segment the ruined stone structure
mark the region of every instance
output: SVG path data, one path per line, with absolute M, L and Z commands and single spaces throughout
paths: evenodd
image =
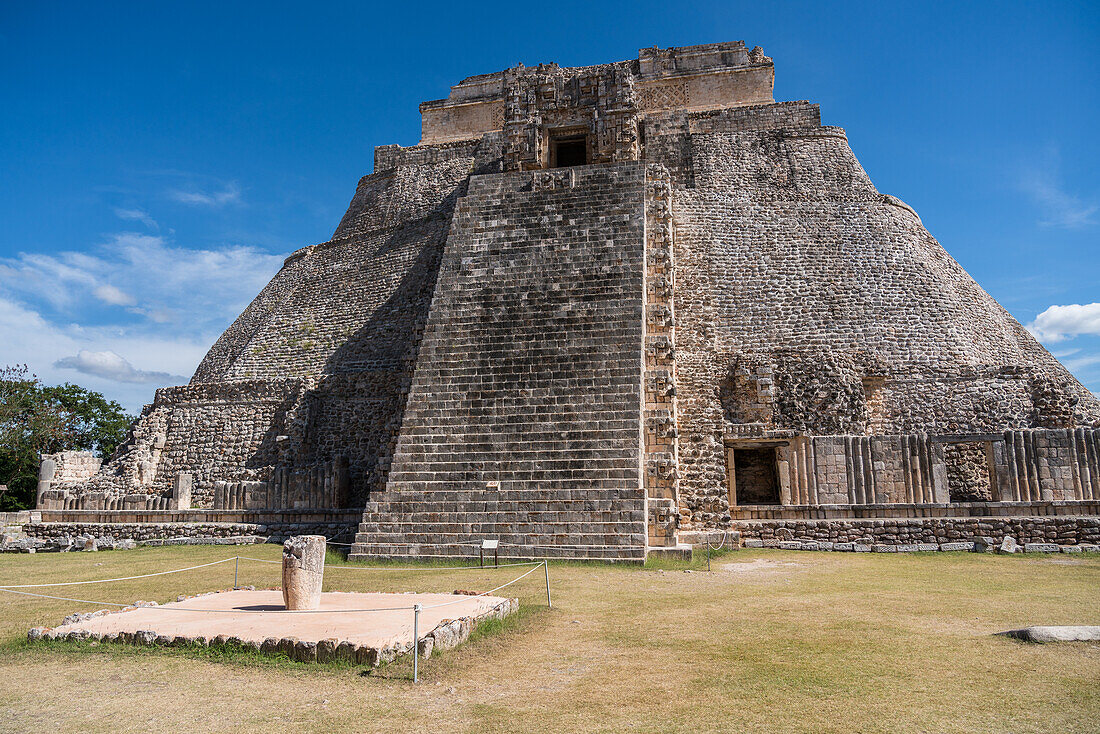
M 772 101 L 773 63 L 761 50 L 738 42 L 641 51 L 635 60 L 574 69 L 545 64 L 466 78 L 444 99 L 421 104 L 422 142 L 415 147 L 381 146 L 330 241 L 300 249 L 209 351 L 188 386 L 160 389 L 115 457 L 90 479 L 44 479 L 39 506 L 55 520 L 212 520 L 267 513 L 280 522 L 320 511 L 359 519 L 354 556 L 469 554 L 481 538 L 498 538 L 507 555 L 641 560 L 651 549 L 676 547 L 678 531 L 740 527 L 753 538 L 779 522 L 903 517 L 950 528 L 954 518 L 1095 515 L 1100 504 L 1100 404 L 944 251 L 905 202 L 875 189 L 838 127 L 823 126 L 815 103 Z

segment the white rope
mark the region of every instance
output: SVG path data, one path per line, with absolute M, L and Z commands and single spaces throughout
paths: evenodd
M 396 607 L 360 609 L 312 610 L 285 610 L 204 609 L 162 606 L 158 605 L 139 608 L 157 610 L 224 614 L 229 613 L 282 614 L 355 613 L 364 613 L 398 611 L 414 611 L 415 607 Z M 491 594 L 515 583 L 534 572 L 543 562 L 537 562 L 538 565 L 520 576 L 491 590 L 475 595 L 463 595 L 461 599 L 429 606 L 421 606 L 421 610 L 443 607 L 461 603 Z M 19 591 L 0 586 L 0 591 L 27 596 L 122 608 L 133 607 L 133 605 L 45 595 Z
M 12 589 L 0 587 L 0 591 L 8 593 L 55 600 L 59 600 L 98 605 L 103 605 L 123 608 L 134 606 L 133 604 L 120 604 L 114 603 L 53 596 L 20 591 L 16 591 Z
M 532 565 L 542 565 L 543 561 L 532 561 L 530 562 L 518 562 L 480 566 L 463 566 L 453 567 L 443 566 L 423 568 L 412 567 L 398 568 L 379 566 L 361 566 L 325 565 L 325 569 L 343 569 L 361 571 L 382 571 L 405 572 L 449 571 L 466 570 L 491 570 L 499 568 L 518 567 Z
M 520 562 L 482 566 L 464 566 L 455 567 L 443 566 L 423 568 L 411 567 L 359 566 L 325 564 L 324 569 L 341 569 L 361 571 L 417 572 L 469 570 L 492 570 L 496 568 L 502 568 L 533 565 L 541 565 L 543 561 L 533 561 L 531 562 Z M 281 564 L 283 561 L 279 561 L 249 557 L 238 557 L 242 560 L 247 560 L 272 564 Z
M 539 562 L 537 567 L 531 569 L 519 577 L 486 592 L 475 595 L 471 595 L 465 598 L 475 598 L 491 594 L 515 583 L 537 570 L 538 566 L 542 566 L 546 562 Z M 422 610 L 436 608 L 444 607 L 460 603 L 466 599 L 452 601 L 434 605 L 422 606 Z
M 247 560 L 251 561 L 267 563 L 272 564 L 282 564 L 282 560 L 278 561 L 263 559 L 248 557 L 244 557 L 236 556 L 241 560 Z
M 705 540 L 708 550 L 721 549 L 726 544 L 727 540 L 727 531 L 723 529 L 722 541 L 716 546 L 711 546 L 709 538 Z
M 184 572 L 229 562 L 237 559 L 281 565 L 282 561 L 278 561 L 248 557 L 233 557 L 185 568 L 127 577 L 81 581 L 35 584 L 11 585 L 0 585 L 0 589 L 5 590 L 27 588 L 39 588 L 106 583 L 139 579 Z M 325 569 L 345 569 L 361 571 L 419 572 L 432 571 L 483 570 L 531 565 L 541 565 L 541 561 L 504 564 L 483 567 L 479 566 L 454 567 L 416 568 L 396 568 L 361 566 L 325 565 Z
M 8 590 L 22 588 L 36 588 L 105 583 L 139 579 L 183 572 L 233 561 L 233 557 L 186 568 L 165 571 L 135 576 L 83 581 L 37 584 L 9 585 L 0 586 L 0 589 Z

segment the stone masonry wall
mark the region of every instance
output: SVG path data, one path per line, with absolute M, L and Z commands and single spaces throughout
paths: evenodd
M 881 519 L 782 520 L 772 521 L 736 521 L 733 527 L 741 532 L 742 538 L 775 541 L 790 539 L 837 543 L 860 543 L 864 545 L 887 545 L 936 544 L 971 541 L 976 537 L 991 537 L 998 542 L 1005 536 L 1011 536 L 1019 543 L 1048 543 L 1060 545 L 1100 544 L 1100 517 L 1013 517 Z
M 280 543 L 287 537 L 295 535 L 320 534 L 332 539 L 347 541 L 355 527 L 346 523 L 169 523 L 153 522 L 127 523 L 44 522 L 25 524 L 23 530 L 27 536 L 47 540 L 58 540 L 62 538 L 83 535 L 114 540 L 131 539 L 141 544 L 156 544 L 155 541 L 186 540 L 238 539 L 242 542 L 267 542 Z

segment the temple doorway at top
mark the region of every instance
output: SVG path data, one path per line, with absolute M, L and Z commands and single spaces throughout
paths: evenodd
M 775 447 L 749 448 L 727 447 L 727 466 L 731 506 L 769 504 L 780 504 L 780 496 Z
M 585 135 L 571 135 L 552 138 L 550 148 L 550 168 L 559 168 L 586 165 L 588 161 L 587 139 Z

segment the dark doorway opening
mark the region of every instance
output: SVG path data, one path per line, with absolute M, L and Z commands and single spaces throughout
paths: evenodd
M 776 450 L 772 448 L 762 448 L 758 449 L 733 449 L 734 474 L 736 483 L 736 499 L 738 505 L 765 504 L 779 504 L 780 500 L 776 468 Z
M 552 140 L 551 161 L 551 168 L 569 167 L 587 164 L 587 141 L 584 135 L 558 138 Z

